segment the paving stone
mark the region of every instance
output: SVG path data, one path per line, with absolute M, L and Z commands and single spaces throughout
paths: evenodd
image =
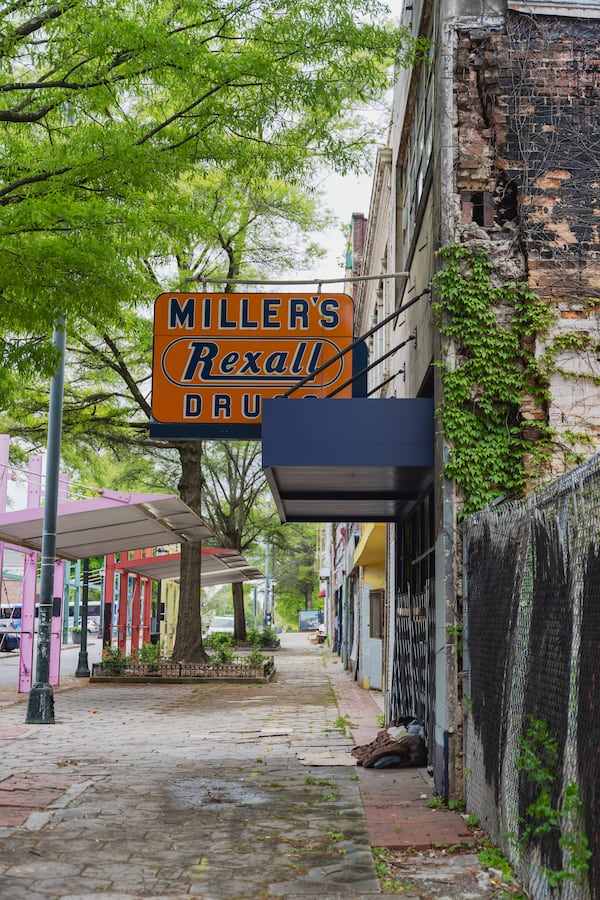
M 466 828 L 457 813 L 445 820 L 425 805 L 432 794 L 431 780 L 425 771 L 371 771 L 349 766 L 306 766 L 298 759 L 297 753 L 348 753 L 360 736 L 374 738 L 381 704 L 373 692 L 362 691 L 324 646 L 310 646 L 305 635 L 286 635 L 276 659 L 277 677 L 267 685 L 140 685 L 87 684 L 61 690 L 55 697 L 57 725 L 24 727 L 24 697 L 12 705 L 0 705 L 0 733 L 13 733 L 11 767 L 20 789 L 9 791 L 14 796 L 27 795 L 39 808 L 0 807 L 0 838 L 18 848 L 18 857 L 0 861 L 0 879 L 11 886 L 10 900 L 130 900 L 195 897 L 205 900 L 256 900 L 267 897 L 371 898 L 381 896 L 370 847 L 395 846 L 403 827 L 430 842 L 442 832 L 449 843 L 459 843 Z M 341 715 L 351 724 L 352 733 L 342 734 L 335 724 Z M 41 819 L 35 832 L 24 827 L 33 811 Z M 2 816 L 7 808 L 25 817 L 6 823 Z M 427 886 L 418 896 L 428 900 Z

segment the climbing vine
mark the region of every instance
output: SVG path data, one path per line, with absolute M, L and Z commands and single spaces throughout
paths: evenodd
M 587 838 L 577 823 L 582 805 L 576 783 L 565 785 L 559 806 L 552 803 L 552 795 L 559 767 L 558 742 L 550 733 L 547 724 L 530 716 L 527 731 L 521 739 L 521 751 L 516 761 L 517 768 L 521 771 L 533 791 L 533 797 L 519 821 L 520 829 L 518 838 L 513 834 L 508 835 L 521 853 L 531 843 L 538 843 L 549 835 L 556 840 L 565 857 L 565 866 L 559 870 L 547 868 L 542 869 L 552 889 L 567 880 L 583 882 L 587 875 L 591 854 Z
M 433 305 L 440 333 L 452 339 L 456 354 L 453 364 L 442 362 L 444 397 L 439 413 L 445 435 L 451 446 L 451 453 L 445 467 L 445 474 L 456 481 L 464 493 L 464 515 L 481 508 L 501 495 L 517 495 L 523 492 L 525 484 L 524 457 L 541 462 L 550 452 L 550 437 L 543 414 L 533 422 L 523 420 L 521 413 L 522 398 L 528 395 L 541 410 L 547 398 L 547 379 L 534 357 L 535 336 L 547 332 L 552 315 L 547 306 L 526 285 L 510 282 L 495 284 L 492 278 L 492 263 L 483 248 L 472 249 L 463 245 L 449 245 L 438 252 L 447 264 L 436 276 L 434 283 L 439 298 Z

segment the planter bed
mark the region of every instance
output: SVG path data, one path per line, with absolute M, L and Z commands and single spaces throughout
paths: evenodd
M 148 683 L 148 681 L 164 683 L 211 682 L 219 681 L 228 682 L 269 682 L 275 671 L 273 657 L 258 666 L 253 666 L 240 662 L 220 664 L 210 663 L 163 663 L 157 666 L 147 664 L 129 663 L 119 669 L 113 665 L 107 666 L 103 663 L 93 664 L 90 682 Z
M 281 646 L 280 641 L 275 642 L 277 643 L 262 645 L 256 645 L 250 642 L 236 642 L 232 644 L 232 649 L 237 650 L 247 650 L 252 651 L 256 649 L 265 653 L 279 650 Z

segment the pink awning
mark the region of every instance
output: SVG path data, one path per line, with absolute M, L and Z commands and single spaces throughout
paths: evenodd
M 212 537 L 212 532 L 202 519 L 176 495 L 133 493 L 119 493 L 103 489 L 101 496 L 91 499 L 59 503 L 57 514 L 56 556 L 73 561 L 106 554 L 160 546 L 164 544 L 197 541 Z M 25 548 L 41 550 L 43 531 L 43 507 L 0 513 L 0 540 Z

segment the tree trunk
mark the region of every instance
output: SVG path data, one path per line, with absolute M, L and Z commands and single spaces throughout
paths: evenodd
M 233 609 L 234 615 L 234 641 L 245 641 L 247 637 L 246 628 L 244 602 L 244 598 L 243 583 L 239 582 L 234 582 L 232 586 Z
M 200 601 L 201 583 L 201 542 L 183 542 L 181 546 L 180 581 L 180 594 L 173 657 L 175 661 L 198 662 L 206 662 L 208 657 L 202 643 L 201 605 Z M 203 482 L 201 465 L 202 459 L 202 442 L 190 440 L 177 445 L 181 463 L 181 476 L 178 487 L 181 499 L 195 512 L 200 516 L 202 486 Z

